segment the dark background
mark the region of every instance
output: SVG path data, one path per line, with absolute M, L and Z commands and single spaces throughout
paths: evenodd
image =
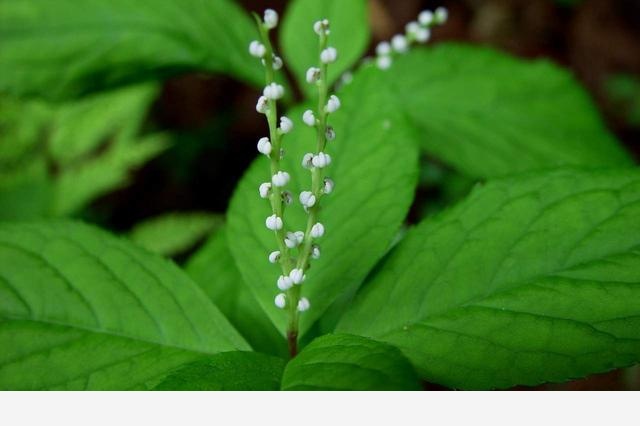
M 377 43 L 403 31 L 405 23 L 415 19 L 420 11 L 444 5 L 450 10 L 447 25 L 434 30 L 432 43 L 453 40 L 492 46 L 524 58 L 548 58 L 572 71 L 591 94 L 610 128 L 638 159 L 640 152 L 640 0 L 466 0 L 460 1 L 370 0 L 370 18 L 373 34 L 370 54 Z M 149 129 L 170 131 L 175 135 L 173 148 L 138 171 L 131 186 L 99 200 L 90 209 L 91 219 L 115 230 L 125 230 L 141 220 L 168 211 L 197 210 L 224 212 L 235 185 L 255 155 L 255 142 L 265 131 L 264 118 L 254 112 L 257 91 L 225 77 L 187 74 L 166 83 L 147 120 Z M 640 389 L 640 369 L 621 370 L 562 385 L 546 385 L 542 389 Z M 438 187 L 425 184 L 418 191 L 416 205 L 410 215 L 410 221 L 419 220 L 424 205 L 441 203 L 442 192 Z M 248 10 L 262 11 L 266 6 L 276 9 L 282 16 L 287 0 L 256 1 L 239 1 Z M 434 165 L 425 158 L 425 168 Z

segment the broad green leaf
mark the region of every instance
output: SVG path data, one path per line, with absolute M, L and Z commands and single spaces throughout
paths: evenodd
M 192 248 L 207 235 L 222 225 L 222 218 L 218 215 L 205 212 L 176 212 L 154 217 L 137 224 L 130 232 L 129 238 L 139 245 L 153 252 L 166 256 L 174 256 L 182 253 Z
M 247 340 L 256 351 L 278 355 L 284 357 L 288 356 L 287 344 L 284 338 L 273 325 L 243 281 L 242 277 L 235 264 L 228 247 L 226 225 L 214 233 L 207 243 L 190 258 L 185 266 L 186 272 L 205 292 L 209 297 L 236 328 Z
M 417 49 L 399 58 L 386 73 L 380 73 L 379 86 L 391 86 L 396 93 L 395 102 L 407 115 L 415 128 L 422 146 L 425 151 L 471 177 L 491 177 L 561 165 L 588 166 L 618 166 L 631 164 L 629 157 L 606 129 L 589 97 L 570 74 L 547 61 L 523 61 L 487 48 L 450 44 L 427 49 Z
M 570 170 L 532 174 L 492 182 L 474 191 L 465 202 L 421 224 L 410 232 L 366 285 L 337 330 L 368 336 L 397 346 L 408 356 L 426 380 L 457 388 L 497 388 L 563 381 L 640 362 L 640 171 L 631 169 L 620 171 L 585 172 Z
M 111 0 L 107 2 L 99 0 L 4 0 L 0 9 L 0 38 L 2 45 L 0 52 L 0 91 L 21 95 L 36 95 L 49 98 L 64 98 L 138 81 L 161 78 L 191 70 L 228 73 L 250 83 L 260 84 L 262 80 L 261 64 L 247 54 L 247 45 L 257 34 L 249 17 L 231 0 Z
M 184 366 L 168 375 L 154 390 L 175 391 L 279 391 L 282 374 L 286 363 L 284 359 L 254 352 L 243 352 L 236 351 L 217 354 Z
M 318 240 L 322 254 L 309 270 L 302 292 L 311 302 L 312 308 L 301 317 L 302 333 L 340 296 L 354 290 L 362 281 L 367 273 L 385 252 L 404 218 L 412 199 L 417 176 L 417 148 L 412 142 L 413 136 L 409 134 L 403 117 L 392 104 L 393 93 L 378 85 L 378 81 L 370 74 L 363 74 L 341 93 L 343 107 L 329 119 L 338 136 L 326 149 L 334 161 L 325 173 L 335 181 L 336 188 L 334 192 L 321 200 L 320 220 L 325 226 L 325 236 Z M 271 214 L 268 202 L 259 197 L 258 190 L 260 183 L 270 180 L 268 159 L 263 156 L 252 165 L 239 184 L 232 199 L 228 213 L 228 237 L 230 249 L 241 274 L 259 303 L 283 334 L 288 315 L 274 306 L 273 300 L 278 291 L 275 281 L 280 274 L 278 267 L 269 263 L 266 256 L 277 247 L 273 232 L 265 228 L 265 218 Z M 310 173 L 300 165 L 304 153 L 315 150 L 316 132 L 301 122 L 302 108 L 297 108 L 287 113 L 296 122 L 296 128 L 284 140 L 285 158 L 280 166 L 291 175 L 291 182 L 287 189 L 293 193 L 294 203 L 287 208 L 285 216 L 286 228 L 290 230 L 303 230 L 306 225 L 306 215 L 298 201 L 299 192 L 310 187 Z
M 329 73 L 328 82 L 332 83 L 359 60 L 366 50 L 370 36 L 368 21 L 368 9 L 366 0 L 295 0 L 290 2 L 282 23 L 281 43 L 286 64 L 291 67 L 303 91 L 309 95 L 316 93 L 315 87 L 308 84 L 305 78 L 307 69 L 318 64 L 319 53 L 318 48 L 319 43 L 318 36 L 313 29 L 313 24 L 320 19 L 329 19 L 331 30 L 328 44 L 338 49 L 338 60 L 329 67 Z
M 388 344 L 362 337 L 344 334 L 334 334 L 320 337 L 307 346 L 301 353 L 287 364 L 282 380 L 282 390 L 337 390 L 341 391 L 352 390 L 364 391 L 383 390 L 421 390 L 420 382 L 411 364 L 398 349 Z
M 53 221 L 47 222 L 0 224 L 0 389 L 118 389 L 145 388 L 177 367 L 205 355 L 234 350 L 245 350 L 249 347 L 201 290 L 172 263 L 90 226 L 71 222 Z

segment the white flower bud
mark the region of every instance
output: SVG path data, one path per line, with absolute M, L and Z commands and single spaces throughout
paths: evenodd
M 267 229 L 275 231 L 280 230 L 283 228 L 283 222 L 281 218 L 274 214 L 266 218 L 268 219 L 265 221 Z
M 409 35 L 409 34 L 413 35 L 420 29 L 420 25 L 415 21 L 413 21 L 406 24 L 405 29 L 406 34 Z
M 314 154 L 312 153 L 307 153 L 303 156 L 302 163 L 302 167 L 306 169 L 309 169 L 313 167 L 312 161 L 314 156 Z
M 271 183 L 265 182 L 260 185 L 259 190 L 260 197 L 265 199 L 269 197 L 269 195 L 271 188 Z
M 340 101 L 338 97 L 334 95 L 331 95 L 325 107 L 325 111 L 329 113 L 333 113 L 337 111 L 340 107 L 341 105 Z
M 311 257 L 314 259 L 319 259 L 320 257 L 320 249 L 318 245 L 314 244 L 311 249 Z
M 324 35 L 328 35 L 330 31 L 329 30 L 330 25 L 329 20 L 325 19 L 320 21 L 315 22 L 313 28 L 315 33 L 319 35 L 320 36 Z
M 331 141 L 335 140 L 336 136 L 335 130 L 331 126 L 327 126 L 325 132 L 325 137 L 327 141 Z
M 292 269 L 290 273 L 289 272 L 289 277 L 293 283 L 293 284 L 298 285 L 302 283 L 306 278 L 305 274 L 304 276 L 304 271 L 301 269 L 295 268 L 297 269 Z
M 286 295 L 282 293 L 280 293 L 275 297 L 274 302 L 277 308 L 283 309 L 286 305 Z
M 274 175 L 272 177 L 272 182 L 274 186 L 279 187 L 284 187 L 288 183 L 290 179 L 290 175 L 287 172 L 279 171 Z
M 267 29 L 271 29 L 275 28 L 278 24 L 278 20 L 279 18 L 277 12 L 272 9 L 266 9 L 264 12 L 264 24 Z
M 446 22 L 448 18 L 448 10 L 444 7 L 438 7 L 435 11 L 435 20 L 436 20 L 438 24 L 442 24 Z
M 304 235 L 305 235 L 303 231 L 295 231 L 294 234 L 299 244 L 301 244 L 304 240 Z
M 337 59 L 337 50 L 332 47 L 328 47 L 322 51 L 320 55 L 320 59 L 323 64 L 329 64 L 335 62 Z
M 312 110 L 306 110 L 303 114 L 303 122 L 309 126 L 312 127 L 316 125 L 316 119 Z
M 285 116 L 281 116 L 283 117 L 280 117 L 280 129 L 283 134 L 287 134 L 288 133 L 292 130 L 294 125 L 292 120 Z
M 270 253 L 268 258 L 270 263 L 274 264 L 278 262 L 280 258 L 280 251 L 274 251 Z
M 298 232 L 288 232 L 286 237 L 284 241 L 286 246 L 289 248 L 294 248 L 298 246 L 303 242 L 304 238 L 304 232 L 300 231 L 296 231 Z
M 301 204 L 305 207 L 309 208 L 316 204 L 316 198 L 314 194 L 310 191 L 304 191 L 300 193 L 299 199 Z
M 423 11 L 419 14 L 418 19 L 419 23 L 423 26 L 430 26 L 434 21 L 434 16 L 432 12 L 428 10 L 424 10 L 426 11 Z
M 323 190 L 324 194 L 329 194 L 333 191 L 334 187 L 334 181 L 331 179 L 327 177 L 324 178 L 324 183 Z
M 263 92 L 263 96 L 267 98 L 267 99 L 276 100 L 282 98 L 284 94 L 284 88 L 283 86 L 276 83 L 271 83 L 264 88 Z
M 317 168 L 323 168 L 331 164 L 331 159 L 330 155 L 323 153 L 325 152 L 321 152 L 319 153 L 313 157 L 312 162 L 313 166 Z
M 303 297 L 299 300 L 297 307 L 298 311 L 301 312 L 307 311 L 310 307 L 310 303 L 307 298 Z
M 393 48 L 396 52 L 403 53 L 407 51 L 408 49 L 408 42 L 405 36 L 403 35 L 398 34 L 393 37 L 391 41 Z
M 272 146 L 268 137 L 263 137 L 258 141 L 257 146 L 257 148 L 259 152 L 267 156 L 269 156 L 272 150 Z
M 260 96 L 256 105 L 256 111 L 260 113 L 265 114 L 268 110 L 268 99 L 264 96 Z
M 266 47 L 261 43 L 255 40 L 250 43 L 249 48 L 249 53 L 253 56 L 257 58 L 263 58 L 266 53 Z
M 306 81 L 310 84 L 315 84 L 319 79 L 321 74 L 321 70 L 316 67 L 312 67 L 307 70 L 306 75 Z
M 274 56 L 272 62 L 272 67 L 274 70 L 278 70 L 282 68 L 283 66 L 283 62 L 282 58 L 278 56 Z
M 420 43 L 425 43 L 429 40 L 431 36 L 431 32 L 429 29 L 425 28 L 419 28 L 414 34 L 414 39 Z
M 314 224 L 311 229 L 310 234 L 312 238 L 319 238 L 323 236 L 325 231 L 324 226 L 319 222 L 315 224 Z
M 384 41 L 379 43 L 376 47 L 376 54 L 381 56 L 385 56 L 390 54 L 391 52 L 391 46 L 388 41 Z
M 286 291 L 293 287 L 293 283 L 292 279 L 288 276 L 281 275 L 277 280 L 277 287 L 282 291 Z

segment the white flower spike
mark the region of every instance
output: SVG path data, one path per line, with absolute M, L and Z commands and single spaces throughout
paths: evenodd
M 266 183 L 262 183 L 259 188 L 259 193 L 261 198 L 265 199 L 269 197 L 270 191 L 272 186 L 271 183 L 265 182 Z
M 293 283 L 292 279 L 288 276 L 281 275 L 278 279 L 277 282 L 277 287 L 282 291 L 286 291 L 293 287 Z
M 290 278 L 294 285 L 298 285 L 302 283 L 306 279 L 306 275 L 304 273 L 303 269 L 301 269 L 295 268 L 297 269 L 292 269 L 289 275 L 289 279 Z
M 284 93 L 284 88 L 283 86 L 276 83 L 271 83 L 264 88 L 263 92 L 263 96 L 268 99 L 273 100 L 277 100 L 283 97 Z
M 275 306 L 281 309 L 285 308 L 286 304 L 286 295 L 282 293 L 281 293 L 277 295 L 274 300 Z
M 403 35 L 398 34 L 393 37 L 391 41 L 394 50 L 399 53 L 403 53 L 407 51 L 409 46 L 408 47 L 408 42 L 405 36 Z
M 314 167 L 319 168 L 323 168 L 331 164 L 331 159 L 330 155 L 323 152 L 319 153 L 313 157 L 312 163 Z
M 257 58 L 263 58 L 266 53 L 266 47 L 261 43 L 255 40 L 250 43 L 249 48 L 249 53 L 253 56 Z
M 274 264 L 278 262 L 280 258 L 280 251 L 277 251 L 277 250 L 270 253 L 268 258 L 270 263 Z
M 285 116 L 280 117 L 280 129 L 283 134 L 287 134 L 292 130 L 294 125 L 292 120 Z
M 268 99 L 264 96 L 260 96 L 260 97 L 257 102 L 256 107 L 256 111 L 265 115 L 268 110 Z
M 299 198 L 300 202 L 304 207 L 311 208 L 316 202 L 316 198 L 314 194 L 310 191 L 303 191 L 302 193 L 301 191 Z
M 314 224 L 311 229 L 310 234 L 312 238 L 319 238 L 323 236 L 325 231 L 324 226 L 319 222 L 315 224 Z
M 290 179 L 290 175 L 287 172 L 279 171 L 274 175 L 272 177 L 272 182 L 274 186 L 278 187 L 282 187 L 286 186 Z
M 334 95 L 331 95 L 329 99 L 325 108 L 325 111 L 329 113 L 333 113 L 337 111 L 339 109 L 341 105 L 340 101 L 338 97 Z
M 257 148 L 259 152 L 267 156 L 269 156 L 272 150 L 272 146 L 268 137 L 263 137 L 258 141 L 257 146 Z
M 297 307 L 297 308 L 299 312 L 303 312 L 307 311 L 310 307 L 310 303 L 307 298 L 303 297 L 299 300 Z
M 322 51 L 320 55 L 320 59 L 323 64 L 329 64 L 335 62 L 337 59 L 337 50 L 332 47 L 328 47 Z
M 278 24 L 279 17 L 277 13 L 277 12 L 272 9 L 266 9 L 264 12 L 264 24 L 267 29 L 271 29 L 275 28 Z
M 306 110 L 303 114 L 303 122 L 307 125 L 311 127 L 315 126 L 316 124 L 316 119 L 314 114 L 312 110 Z
M 274 214 L 266 218 L 265 222 L 266 226 L 269 230 L 277 231 L 282 229 L 283 227 L 283 223 L 282 219 L 275 214 Z
M 310 84 L 314 84 L 319 81 L 320 76 L 321 74 L 321 70 L 316 67 L 312 67 L 307 70 L 306 75 L 306 81 Z

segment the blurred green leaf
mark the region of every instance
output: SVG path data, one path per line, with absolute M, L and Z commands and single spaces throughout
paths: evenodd
M 243 352 L 236 351 L 217 354 L 207 358 L 187 365 L 168 375 L 154 390 L 179 391 L 275 391 L 280 389 L 280 383 L 283 370 L 286 363 L 284 359 L 253 352 Z
M 319 61 L 318 36 L 313 29 L 313 24 L 320 19 L 326 19 L 330 21 L 331 33 L 329 39 L 329 45 L 335 47 L 338 51 L 338 60 L 330 66 L 328 80 L 330 85 L 359 60 L 366 50 L 370 36 L 370 32 L 368 20 L 368 5 L 366 0 L 294 0 L 289 3 L 282 24 L 281 43 L 287 66 L 291 67 L 302 90 L 309 96 L 316 95 L 317 89 L 306 82 L 306 71 L 312 66 L 317 66 Z
M 411 230 L 364 287 L 338 327 L 339 331 L 363 335 L 395 345 L 406 354 L 426 380 L 455 388 L 474 389 L 498 388 L 563 381 L 640 362 L 640 171 L 632 169 L 612 172 L 553 171 L 494 181 L 476 190 L 462 203 Z
M 0 390 L 72 389 L 122 389 L 145 388 L 182 364 L 193 361 L 205 355 L 228 351 L 249 349 L 247 344 L 197 286 L 172 263 L 93 227 L 65 221 L 0 224 L 0 348 Z
M 335 160 L 325 173 L 335 181 L 336 190 L 322 201 L 322 209 L 319 218 L 326 228 L 326 235 L 318 241 L 322 254 L 320 260 L 314 260 L 303 287 L 303 295 L 311 300 L 312 308 L 301 317 L 301 335 L 305 332 L 335 300 L 358 287 L 368 272 L 385 253 L 402 222 L 411 203 L 417 178 L 417 150 L 402 113 L 396 108 L 393 93 L 380 85 L 376 75 L 364 72 L 340 94 L 344 104 L 339 112 L 331 116 L 330 123 L 335 129 L 338 138 L 327 146 L 327 151 Z M 259 303 L 284 335 L 288 313 L 275 307 L 273 300 L 277 292 L 276 281 L 280 273 L 279 267 L 268 262 L 267 255 L 277 247 L 273 232 L 265 228 L 265 218 L 272 214 L 269 203 L 259 197 L 258 186 L 270 178 L 268 159 L 262 155 L 253 164 L 238 185 L 228 211 L 228 236 L 229 246 L 242 276 Z M 282 168 L 291 174 L 291 182 L 287 189 L 291 191 L 296 201 L 286 209 L 286 228 L 291 231 L 305 229 L 307 216 L 297 200 L 299 192 L 310 187 L 310 172 L 302 167 L 300 162 L 304 154 L 315 149 L 316 131 L 301 123 L 301 118 L 304 107 L 300 107 L 286 113 L 296 122 L 296 129 L 284 138 L 285 157 L 281 163 Z
M 632 126 L 640 126 L 640 78 L 636 76 L 624 74 L 614 75 L 607 79 L 606 84 L 606 89 L 610 98 L 618 107 L 618 111 L 623 118 Z
M 0 9 L 0 70 L 0 91 L 18 95 L 33 95 L 54 99 L 67 98 L 144 80 L 165 78 L 181 72 L 194 71 L 223 72 L 257 85 L 262 85 L 262 72 L 260 64 L 246 52 L 248 44 L 257 34 L 252 22 L 239 6 L 228 0 L 111 0 L 107 2 L 100 0 L 4 0 Z
M 205 292 L 229 320 L 240 332 L 255 350 L 280 356 L 288 356 L 287 344 L 284 338 L 273 325 L 249 290 L 235 264 L 228 247 L 226 227 L 222 227 L 214 233 L 207 243 L 190 258 L 185 266 L 186 272 Z
M 343 334 L 324 335 L 315 340 L 287 364 L 282 380 L 282 390 L 337 390 L 341 391 L 352 390 L 364 391 L 383 390 L 421 390 L 420 382 L 411 364 L 398 349 L 388 344 L 362 337 Z

